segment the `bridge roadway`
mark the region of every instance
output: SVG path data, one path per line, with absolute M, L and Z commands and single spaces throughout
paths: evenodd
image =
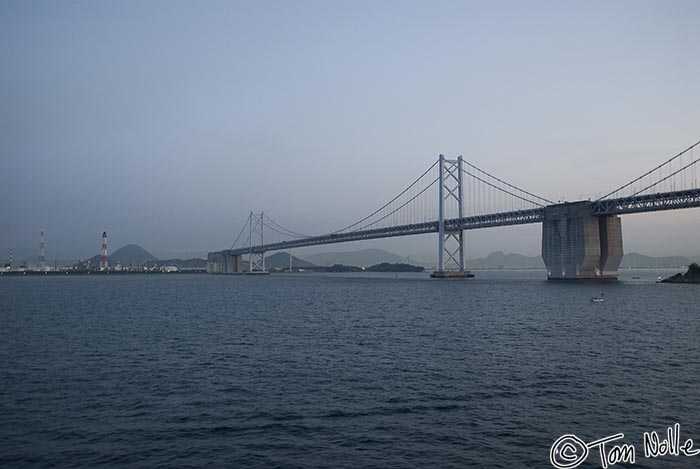
M 686 190 L 661 193 L 608 199 L 593 202 L 592 210 L 592 214 L 600 216 L 609 215 L 618 215 L 649 212 L 671 210 L 689 208 L 700 207 L 700 188 Z
M 276 243 L 253 246 L 252 252 L 258 254 L 263 252 L 283 250 L 293 248 L 308 246 L 330 244 L 362 240 L 414 235 L 438 232 L 438 221 L 431 221 L 412 224 L 401 225 L 385 228 L 380 228 L 342 233 L 333 233 Z M 544 208 L 499 213 L 450 219 L 445 219 L 445 230 L 466 230 L 502 226 L 534 223 L 542 221 L 544 216 Z M 229 255 L 241 255 L 251 252 L 251 247 L 241 248 L 222 251 Z
M 595 216 L 606 216 L 700 207 L 700 189 L 687 190 L 609 199 L 591 202 L 591 214 Z M 438 221 L 433 221 L 341 233 L 333 233 L 281 242 L 254 246 L 251 250 L 255 254 L 301 247 L 382 238 L 405 236 L 438 232 Z M 545 217 L 545 207 L 531 209 L 449 219 L 445 219 L 445 230 L 468 230 L 543 222 Z M 251 252 L 250 246 L 244 248 L 232 249 L 221 251 L 229 255 L 241 255 Z

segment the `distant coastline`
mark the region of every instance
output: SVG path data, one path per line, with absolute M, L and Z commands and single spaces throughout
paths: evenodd
M 415 272 L 421 272 L 425 271 L 425 267 L 402 263 L 380 263 L 365 268 L 352 265 L 336 264 L 327 267 L 319 266 L 308 266 L 303 270 L 325 273 L 337 273 L 360 272 L 377 272 L 392 273 Z M 276 268 L 272 270 L 282 272 L 286 270 L 281 268 Z
M 165 270 L 132 270 L 110 271 L 66 269 L 67 270 L 49 270 L 45 271 L 31 270 L 18 270 L 4 271 L 0 270 L 0 277 L 9 276 L 89 276 L 98 276 L 111 275 L 115 276 L 132 275 L 150 275 L 173 274 L 202 274 L 207 273 L 206 268 L 195 268 L 191 269 Z
M 434 261 L 419 260 L 413 257 L 402 257 L 397 254 L 380 249 L 366 249 L 357 251 L 339 252 L 330 252 L 323 254 L 302 254 L 302 258 L 285 251 L 280 251 L 266 255 L 266 265 L 269 271 L 286 271 L 290 270 L 323 271 L 338 266 L 333 269 L 344 271 L 361 270 L 396 272 L 427 270 L 435 270 Z M 179 259 L 159 259 L 140 246 L 130 243 L 108 254 L 108 263 L 110 271 L 128 270 L 132 272 L 146 270 L 151 271 L 168 268 L 203 270 L 207 268 L 207 260 L 203 258 Z M 466 260 L 467 267 L 472 270 L 494 271 L 503 270 L 546 270 L 545 265 L 540 255 L 529 256 L 516 253 L 505 253 L 501 251 L 495 251 L 484 257 Z M 624 255 L 619 270 L 683 268 L 700 259 L 694 257 L 676 256 L 655 257 L 631 252 Z M 11 271 L 54 270 L 61 272 L 74 269 L 96 271 L 100 263 L 100 256 L 96 255 L 86 259 L 75 261 L 53 262 L 49 261 L 43 269 L 27 264 L 25 260 L 12 265 Z M 9 262 L 1 263 L 6 273 L 10 267 Z M 411 266 L 407 268 L 386 266 Z

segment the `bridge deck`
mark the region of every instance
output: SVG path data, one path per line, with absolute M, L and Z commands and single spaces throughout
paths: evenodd
M 276 243 L 255 246 L 251 247 L 253 253 L 283 250 L 293 248 L 371 239 L 405 236 L 438 232 L 438 220 L 413 224 L 400 225 L 392 227 L 358 231 L 346 233 L 334 233 Z M 516 211 L 450 219 L 445 220 L 445 227 L 446 231 L 463 229 L 467 230 L 501 226 L 525 224 L 541 222 L 545 216 L 542 208 Z M 223 251 L 231 255 L 239 255 L 251 252 L 251 248 L 240 248 Z
M 264 252 L 283 250 L 292 248 L 382 238 L 405 236 L 438 232 L 438 221 L 432 221 L 344 233 L 333 233 L 281 242 L 244 248 L 224 250 L 223 252 L 232 255 L 240 255 L 252 252 L 258 254 Z M 700 189 L 687 190 L 602 200 L 590 202 L 593 215 L 599 216 L 627 214 L 700 207 Z M 449 219 L 445 220 L 445 230 L 469 230 L 493 227 L 536 223 L 544 221 L 544 207 L 526 210 L 515 211 Z
M 617 215 L 648 212 L 679 209 L 687 208 L 700 207 L 700 189 L 695 189 L 644 195 L 640 195 L 597 201 L 593 203 L 593 215 Z

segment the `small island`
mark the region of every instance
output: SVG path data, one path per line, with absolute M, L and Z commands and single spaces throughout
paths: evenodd
M 366 272 L 396 273 L 401 272 L 422 272 L 426 269 L 422 267 L 403 263 L 381 263 L 365 268 L 341 264 L 336 264 L 329 267 L 324 267 L 313 269 L 312 270 L 329 273 Z
M 423 272 L 425 268 L 418 266 L 402 263 L 381 263 L 369 267 L 365 270 L 372 272 L 393 272 L 391 273 L 400 272 Z
M 693 263 L 688 266 L 688 271 L 684 274 L 679 273 L 660 281 L 662 283 L 700 283 L 700 265 L 697 263 Z
M 320 269 L 322 272 L 335 273 L 360 272 L 364 269 L 354 266 L 350 266 L 342 264 L 335 264 L 332 266 Z

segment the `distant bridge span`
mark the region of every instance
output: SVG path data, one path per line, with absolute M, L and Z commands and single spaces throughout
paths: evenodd
M 416 235 L 430 233 L 437 233 L 439 229 L 439 220 L 427 222 L 394 226 L 390 227 L 356 231 L 348 233 L 328 234 L 270 244 L 257 245 L 247 248 L 232 249 L 224 251 L 231 255 L 238 255 L 249 254 L 251 250 L 255 254 L 271 251 L 276 251 L 294 248 L 356 241 L 374 239 Z M 543 209 L 532 209 L 521 211 L 499 213 L 445 220 L 445 230 L 466 230 L 541 222 L 543 218 Z
M 248 273 L 265 271 L 265 253 L 302 247 L 432 233 L 439 233 L 437 277 L 470 276 L 464 265 L 463 232 L 468 230 L 524 224 L 543 223 L 542 253 L 550 279 L 597 279 L 615 278 L 623 254 L 620 215 L 700 207 L 700 195 L 693 151 L 699 142 L 640 177 L 597 200 L 555 203 L 512 185 L 459 158 L 450 161 L 443 156 L 405 190 L 378 210 L 350 226 L 335 232 L 314 236 L 306 236 L 287 229 L 262 214 L 251 214 L 239 237 L 248 226 L 249 236 L 244 246 L 232 248 L 208 254 L 208 270 L 212 273 L 244 273 L 243 256 L 248 256 Z M 293 239 L 264 243 L 264 227 Z M 437 192 L 438 203 L 424 204 L 430 189 Z M 497 211 L 493 207 L 518 205 L 516 210 Z M 432 220 L 428 214 L 436 207 L 438 212 Z M 446 216 L 449 210 L 458 213 L 456 217 Z M 395 220 L 424 218 L 401 223 Z M 437 178 L 429 173 L 437 168 Z M 465 211 L 478 212 L 466 215 Z

